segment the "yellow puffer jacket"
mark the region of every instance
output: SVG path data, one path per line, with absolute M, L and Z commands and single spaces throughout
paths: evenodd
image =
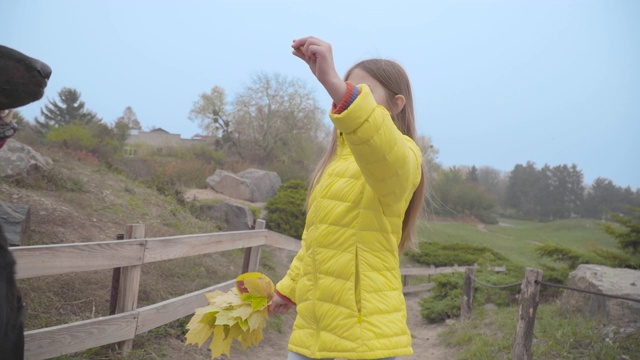
M 412 354 L 410 333 L 406 324 L 406 309 L 399 269 L 398 245 L 401 237 L 403 216 L 421 177 L 421 152 L 414 142 L 398 130 L 386 109 L 377 105 L 367 85 L 359 85 L 360 94 L 347 110 L 340 114 L 329 115 L 339 132 L 337 152 L 311 195 L 301 249 L 294 259 L 287 274 L 277 285 L 278 291 L 296 303 L 298 313 L 289 342 L 289 350 L 314 358 L 374 359 Z

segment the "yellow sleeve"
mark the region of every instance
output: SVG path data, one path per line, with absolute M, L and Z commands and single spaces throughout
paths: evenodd
M 394 123 L 388 111 L 383 107 L 377 104 L 368 86 L 359 84 L 360 93 L 353 103 L 343 112 L 339 114 L 330 114 L 331 119 L 338 130 L 342 132 L 366 181 L 383 202 L 393 204 L 404 200 L 413 193 L 421 178 L 422 153 L 413 140 L 401 133 Z
M 306 254 L 305 237 L 303 233 L 300 249 L 294 258 L 285 276 L 282 280 L 277 283 L 276 287 L 277 291 L 288 298 L 295 303 L 297 303 L 296 296 L 296 290 L 297 282 L 301 275 L 301 270 L 302 264 Z

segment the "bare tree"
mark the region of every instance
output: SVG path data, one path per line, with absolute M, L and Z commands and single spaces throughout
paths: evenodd
M 232 147 L 238 157 L 243 158 L 240 148 L 239 139 L 237 135 L 232 128 L 231 116 L 227 109 L 227 100 L 225 90 L 218 86 L 214 86 L 209 93 L 203 93 L 199 95 L 199 99 L 195 102 L 189 115 L 189 119 L 197 123 L 200 129 L 204 131 L 207 135 L 212 136 L 215 140 L 215 145 L 224 150 Z
M 273 74 L 259 73 L 253 77 L 251 84 L 241 93 L 237 96 L 233 106 L 233 127 L 243 141 L 243 151 L 247 158 L 260 162 L 285 161 L 294 154 L 308 151 L 308 141 L 317 142 L 321 134 L 323 125 L 321 116 L 322 112 L 311 90 L 300 80 L 291 80 L 280 74 Z

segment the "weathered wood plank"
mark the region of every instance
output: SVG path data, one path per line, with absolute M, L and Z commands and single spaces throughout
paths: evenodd
M 404 286 L 403 289 L 403 293 L 405 294 L 417 292 L 422 292 L 431 290 L 431 288 L 435 285 L 432 283 L 425 283 L 427 284 L 423 284 L 408 286 Z
M 136 309 L 137 305 L 141 272 L 141 265 L 132 265 L 134 266 L 121 267 L 118 300 L 116 313 L 128 312 Z M 145 226 L 142 224 L 128 224 L 125 229 L 125 239 L 143 239 L 145 236 Z M 133 337 L 118 344 L 124 355 L 133 349 Z
M 204 294 L 218 290 L 225 292 L 235 286 L 235 280 L 229 280 L 229 281 L 219 284 L 178 297 L 162 302 L 138 309 L 139 313 L 138 324 L 136 334 L 140 334 L 163 325 L 194 313 L 195 309 L 201 307 L 208 305 L 207 300 Z
M 268 231 L 266 244 L 279 248 L 297 252 L 301 249 L 301 241 L 292 237 L 291 237 L 271 231 Z
M 455 266 L 453 267 L 425 267 L 405 268 L 401 268 L 401 275 L 424 276 L 428 276 L 446 273 L 460 272 L 464 272 L 469 266 Z M 498 272 L 505 272 L 507 267 L 501 266 L 489 267 L 489 269 Z
M 540 286 L 538 282 L 542 280 L 542 270 L 527 268 L 525 272 L 525 277 L 521 286 L 519 314 L 512 354 L 512 360 L 532 360 L 532 344 L 534 332 L 535 319 L 539 302 L 539 294 Z
M 90 243 L 65 244 L 55 245 L 29 246 L 10 249 L 16 259 L 16 278 L 21 279 L 42 276 L 77 272 L 99 270 L 132 265 L 138 265 L 142 263 L 145 244 L 145 240 L 132 240 L 128 241 L 110 241 Z
M 424 276 L 436 275 L 438 274 L 458 272 L 464 272 L 467 267 L 451 267 L 429 268 L 400 268 L 401 275 Z
M 245 249 L 245 254 L 243 262 L 242 273 L 250 272 L 254 272 L 258 271 L 261 251 L 262 245 Z M 264 230 L 266 226 L 266 221 L 259 219 L 256 221 L 255 230 Z
M 266 244 L 266 230 L 249 230 L 244 231 L 191 235 L 161 238 L 155 238 L 147 239 L 147 247 L 145 252 L 144 263 L 160 261 L 230 250 L 246 248 Z
M 472 307 L 474 288 L 474 280 L 476 269 L 475 267 L 467 267 L 465 270 L 465 275 L 463 289 L 461 309 L 461 319 L 466 320 L 470 318 L 472 313 Z
M 120 341 L 133 338 L 135 334 L 137 315 L 136 311 L 107 317 L 81 321 L 69 324 L 25 332 L 25 359 L 37 360 L 50 358 Z

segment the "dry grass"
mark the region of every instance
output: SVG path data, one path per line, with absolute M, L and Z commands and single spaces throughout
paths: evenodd
M 186 208 L 178 204 L 175 199 L 160 195 L 154 191 L 106 168 L 73 154 L 58 151 L 43 154 L 53 158 L 57 177 L 49 181 L 68 181 L 79 185 L 72 189 L 43 183 L 26 185 L 0 180 L 0 201 L 30 205 L 31 217 L 29 235 L 23 246 L 113 240 L 117 234 L 123 232 L 126 224 L 145 223 L 147 237 L 157 237 L 220 231 L 224 226 L 210 221 L 202 221 L 192 216 Z M 30 330 L 53 326 L 108 315 L 112 271 L 105 270 L 18 280 L 26 306 L 25 329 Z M 234 278 L 240 273 L 243 256 L 242 249 L 222 253 L 172 260 L 143 266 L 138 305 L 143 306 L 166 300 Z M 137 337 L 134 341 L 134 350 L 127 359 L 179 358 L 209 359 L 208 350 L 184 346 L 185 318 Z M 293 255 L 284 253 L 276 255 L 269 251 L 263 251 L 262 270 L 276 280 L 282 277 Z M 66 359 L 105 359 L 120 358 L 110 345 L 61 358 Z M 277 333 L 279 326 L 276 321 L 270 328 Z

